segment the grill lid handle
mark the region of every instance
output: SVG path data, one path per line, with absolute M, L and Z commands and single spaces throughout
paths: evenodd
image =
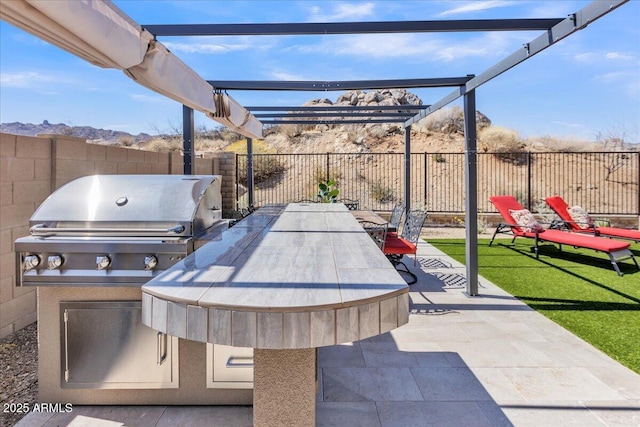
M 60 228 L 54 227 L 49 228 L 44 224 L 36 224 L 30 228 L 30 234 L 34 236 L 68 235 L 94 233 L 94 234 L 117 235 L 146 234 L 158 235 L 163 233 L 168 235 L 171 234 L 179 234 L 185 231 L 185 227 L 179 224 L 169 228 L 89 228 L 68 228 L 64 227 Z

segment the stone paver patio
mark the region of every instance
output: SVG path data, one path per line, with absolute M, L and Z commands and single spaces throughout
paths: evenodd
M 418 282 L 411 286 L 411 316 L 407 325 L 380 336 L 358 342 L 318 349 L 319 383 L 316 420 L 318 426 L 552 426 L 640 426 L 640 375 L 626 368 L 484 279 L 480 279 L 480 296 L 471 298 L 465 295 L 465 268 L 425 242 L 419 248 Z M 49 426 L 250 426 L 252 418 L 252 407 L 118 406 L 76 406 L 70 414 L 31 413 L 19 423 L 20 427 Z

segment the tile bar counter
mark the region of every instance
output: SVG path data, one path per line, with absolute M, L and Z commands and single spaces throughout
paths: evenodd
M 258 210 L 142 287 L 142 315 L 144 324 L 156 330 L 185 339 L 217 344 L 254 348 L 254 425 L 315 425 L 316 348 L 363 339 L 390 331 L 408 322 L 408 286 L 350 212 L 341 204 L 294 203 L 286 206 L 267 206 Z

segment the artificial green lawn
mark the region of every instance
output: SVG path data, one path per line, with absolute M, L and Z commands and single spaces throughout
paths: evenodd
M 513 246 L 510 239 L 497 239 L 490 248 L 488 239 L 480 239 L 478 244 L 479 272 L 482 276 L 631 369 L 640 373 L 640 273 L 630 259 L 619 263 L 624 276 L 618 277 L 607 256 L 594 251 L 563 247 L 560 253 L 556 246 L 547 245 L 541 246 L 539 261 L 530 250 L 532 240 L 517 239 Z M 429 243 L 461 263 L 465 263 L 465 241 L 461 239 L 430 239 Z M 631 249 L 640 263 L 640 244 L 632 243 Z

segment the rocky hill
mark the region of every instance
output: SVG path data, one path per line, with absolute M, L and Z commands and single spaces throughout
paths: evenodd
M 70 126 L 64 123 L 52 124 L 46 119 L 40 124 L 23 123 L 17 122 L 0 124 L 0 132 L 20 135 L 33 136 L 40 134 L 50 134 L 67 135 L 86 139 L 92 143 L 111 145 L 118 144 L 129 145 L 135 143 L 143 142 L 152 139 L 151 135 L 145 133 L 141 133 L 137 135 L 132 135 L 126 132 L 112 130 L 98 129 L 88 126 Z

